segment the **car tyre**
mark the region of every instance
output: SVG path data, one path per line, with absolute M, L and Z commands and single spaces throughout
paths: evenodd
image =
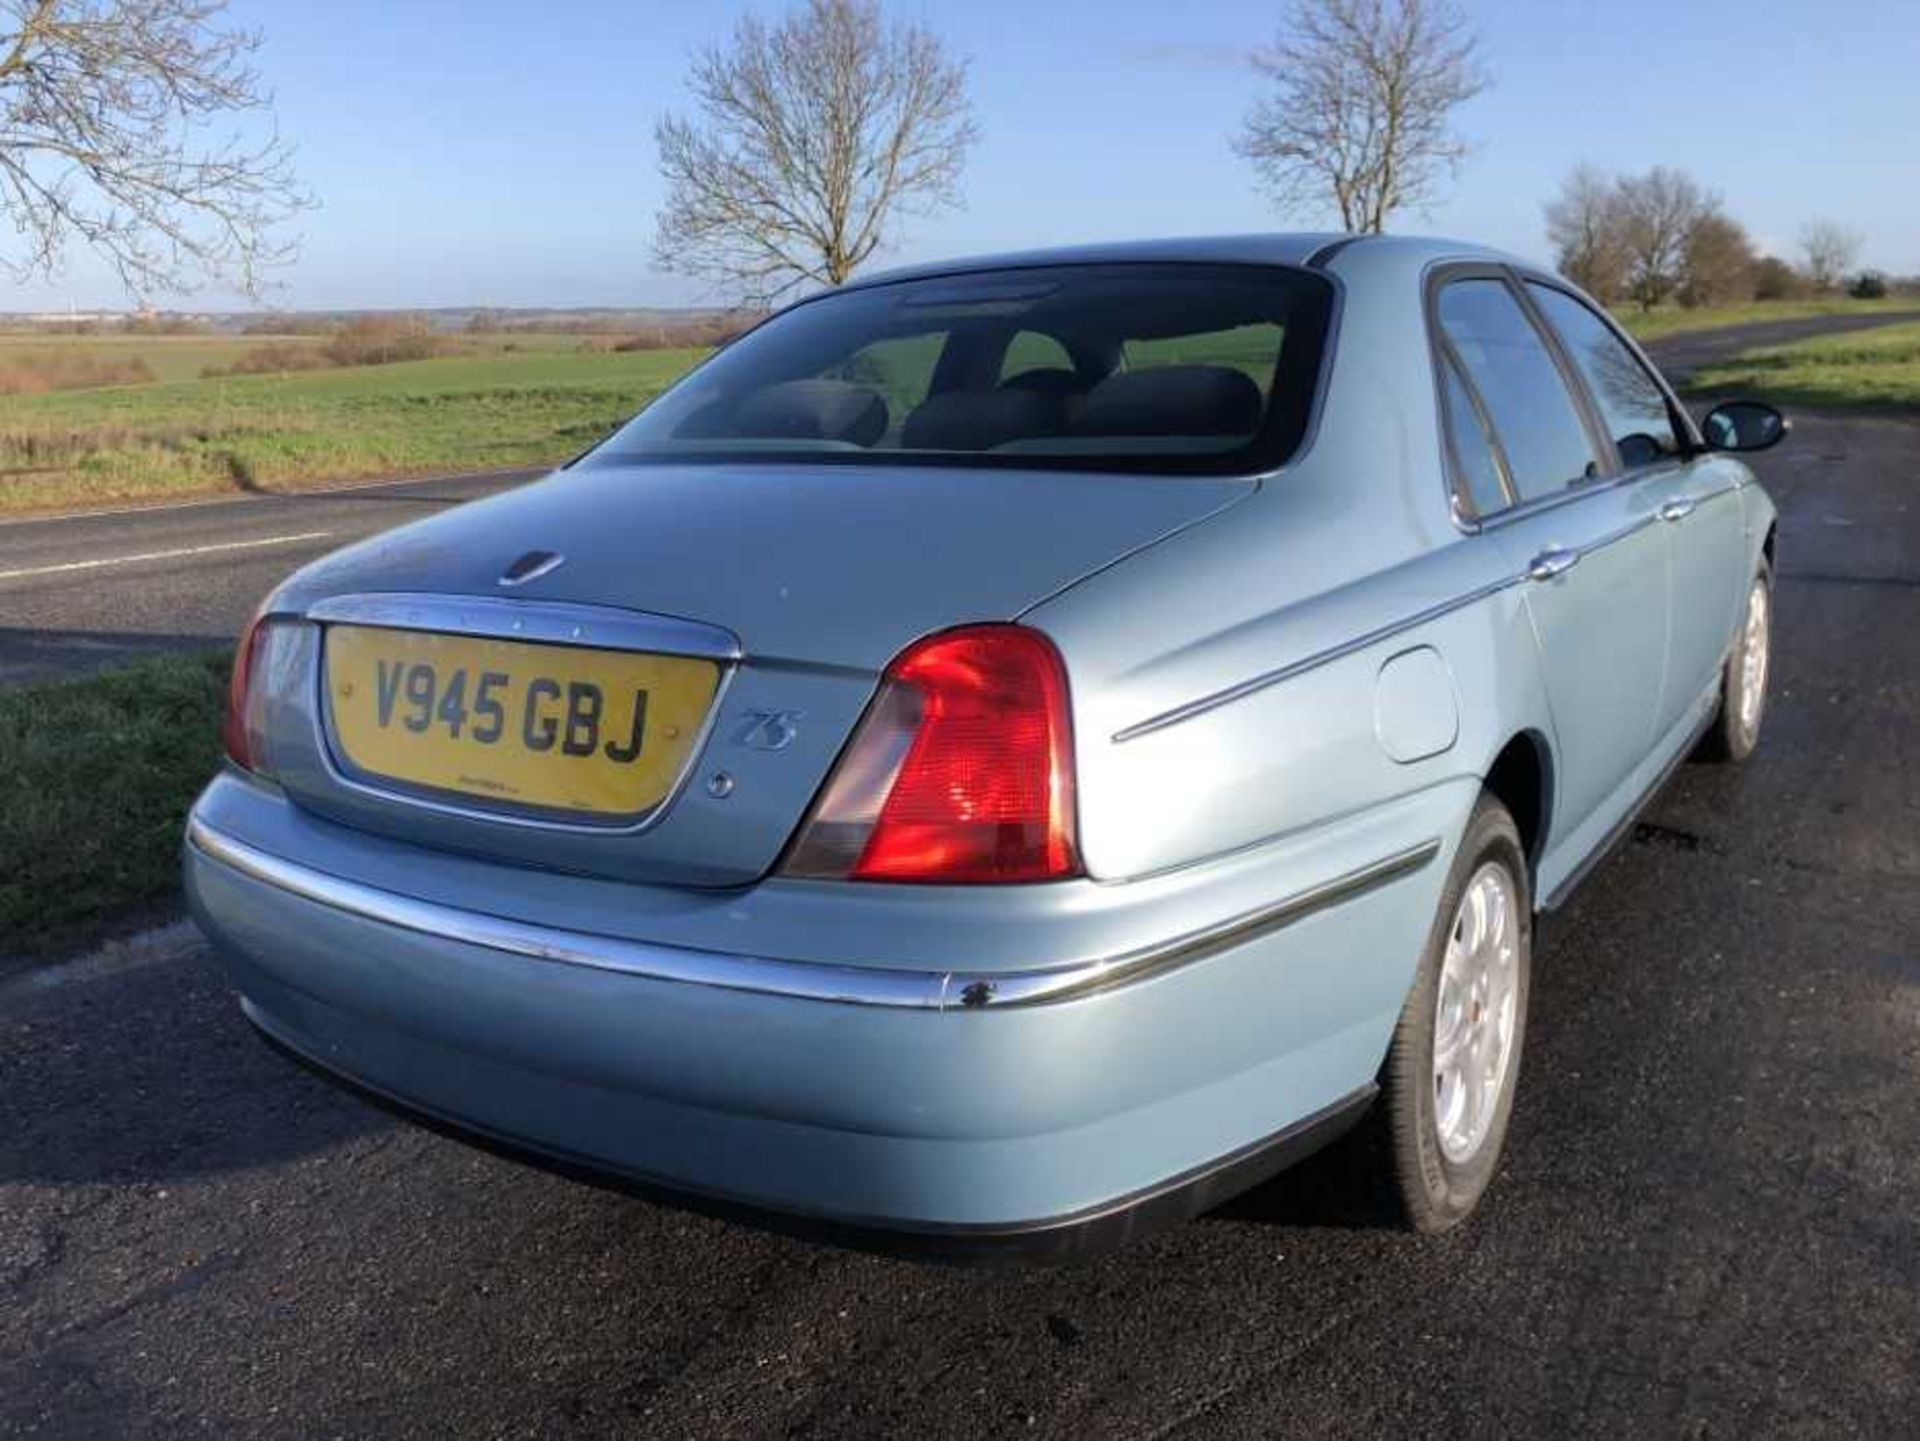
M 1512 1109 L 1526 1030 L 1533 920 L 1526 854 L 1516 825 L 1500 801 L 1483 793 L 1470 818 L 1383 1068 L 1376 1125 L 1384 1143 L 1389 1180 L 1407 1224 L 1424 1233 L 1444 1232 L 1466 1219 L 1477 1206 L 1499 1162 Z
M 1766 690 L 1771 668 L 1772 572 L 1764 560 L 1750 583 L 1741 622 L 1723 669 L 1718 710 L 1698 749 L 1702 759 L 1735 764 L 1746 760 L 1756 749 L 1764 717 Z

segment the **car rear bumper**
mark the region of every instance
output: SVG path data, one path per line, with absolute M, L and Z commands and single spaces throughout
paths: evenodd
M 195 817 L 185 860 L 192 911 L 216 943 L 255 1026 L 306 1061 L 402 1108 L 505 1149 L 733 1214 L 775 1213 L 794 1226 L 855 1240 L 885 1232 L 914 1251 L 952 1253 L 992 1248 L 1070 1254 L 1209 1207 L 1310 1150 L 1363 1110 L 1404 988 L 1385 972 L 1411 971 L 1442 869 L 1431 854 L 1251 928 L 1224 927 L 1189 962 L 1056 999 L 972 1007 L 916 972 L 778 962 L 545 930 L 479 912 L 417 906 L 410 898 L 269 856 Z M 846 975 L 881 986 L 882 1002 L 793 990 L 782 981 Z
M 893 1217 L 831 1216 L 793 1209 L 776 1210 L 756 1199 L 736 1197 L 611 1167 L 601 1158 L 558 1151 L 548 1143 L 484 1130 L 468 1119 L 426 1109 L 420 1103 L 387 1093 L 312 1057 L 286 1038 L 248 1002 L 243 1010 L 266 1045 L 329 1083 L 403 1119 L 513 1161 L 670 1206 L 811 1241 L 926 1260 L 969 1262 L 1009 1260 L 1052 1262 L 1106 1250 L 1203 1213 L 1312 1154 L 1353 1128 L 1371 1104 L 1378 1088 L 1370 1084 L 1273 1135 L 1156 1186 L 1071 1213 L 997 1223 L 939 1223 Z

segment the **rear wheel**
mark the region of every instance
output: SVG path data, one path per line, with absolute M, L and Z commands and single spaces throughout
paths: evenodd
M 1719 712 L 1702 741 L 1701 752 L 1706 759 L 1735 762 L 1745 761 L 1756 749 L 1763 718 L 1771 655 L 1771 569 L 1764 561 L 1750 584 L 1740 630 L 1731 649 L 1723 671 Z
M 1498 1165 L 1510 1116 L 1526 1030 L 1533 914 L 1523 847 L 1515 824 L 1499 801 L 1483 795 L 1474 810 L 1451 872 L 1412 988 L 1399 1020 L 1385 1066 L 1380 1117 L 1388 1152 L 1390 1179 L 1408 1222 L 1422 1232 L 1443 1232 L 1465 1219 L 1476 1206 Z

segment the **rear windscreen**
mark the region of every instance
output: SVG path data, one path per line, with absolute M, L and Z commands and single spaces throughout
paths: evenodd
M 1288 458 L 1305 431 L 1329 321 L 1333 289 L 1322 276 L 1283 267 L 1126 263 L 991 271 L 889 283 L 830 293 L 783 311 L 699 367 L 595 452 L 588 463 L 702 459 L 1006 465 L 1143 470 L 1227 472 L 1269 468 Z

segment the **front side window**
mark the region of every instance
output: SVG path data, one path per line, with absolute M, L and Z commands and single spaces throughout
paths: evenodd
M 1579 367 L 1605 419 L 1609 433 L 1623 466 L 1629 468 L 1655 463 L 1678 453 L 1673 418 L 1662 389 L 1630 349 L 1589 307 L 1555 287 L 1529 282 L 1529 289 Z
M 743 337 L 668 391 L 591 456 L 586 465 L 701 459 L 753 462 L 804 459 L 835 463 L 919 463 L 1228 472 L 1270 468 L 1286 459 L 1306 430 L 1332 305 L 1332 287 L 1318 274 L 1283 267 L 1200 264 L 1122 263 L 1039 267 L 899 281 L 834 292 L 795 306 Z
M 1506 457 L 1513 485 L 1522 501 L 1559 493 L 1598 474 L 1594 449 L 1575 402 L 1545 342 L 1503 280 L 1473 278 L 1451 281 L 1440 291 L 1437 308 L 1440 325 L 1479 396 Z

